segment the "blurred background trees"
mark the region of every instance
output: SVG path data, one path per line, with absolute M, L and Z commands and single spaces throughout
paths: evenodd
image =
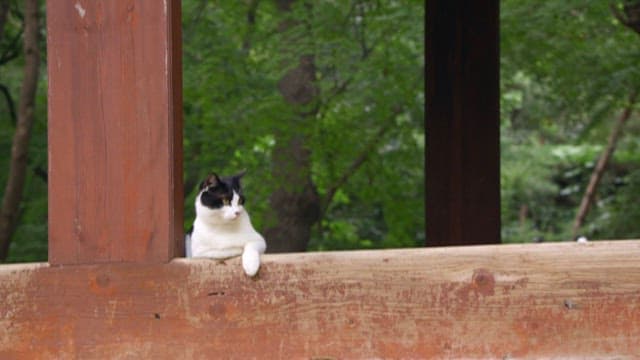
M 14 0 L 1 0 L 0 5 L 0 154 L 0 184 L 2 191 L 2 207 L 0 211 L 0 261 L 4 260 L 8 250 L 9 260 L 34 261 L 46 259 L 47 253 L 47 195 L 46 176 L 47 162 L 46 139 L 46 62 L 43 58 L 46 54 L 46 38 L 44 34 L 44 2 L 33 0 L 22 1 Z
M 536 3 L 516 0 L 502 0 L 501 5 L 501 70 L 502 242 L 512 242 L 568 240 L 579 234 L 592 238 L 638 238 L 640 234 L 640 209 L 638 205 L 640 146 L 636 95 L 640 82 L 640 68 L 637 61 L 640 50 L 640 37 L 617 17 L 638 6 L 638 1 L 613 2 L 601 1 L 549 1 Z M 600 158 L 605 162 L 597 167 Z
M 420 246 L 424 243 L 424 1 L 358 0 L 333 1 L 253 0 L 233 1 L 183 0 L 185 227 L 189 227 L 194 217 L 193 203 L 198 182 L 212 170 L 224 175 L 247 170 L 244 182 L 248 209 L 257 228 L 267 235 L 271 250 L 320 250 Z M 502 242 L 560 241 L 573 239 L 574 233 L 594 238 L 640 238 L 640 126 L 634 94 L 640 83 L 640 38 L 630 23 L 635 2 L 502 0 L 501 5 L 501 161 Z M 46 84 L 45 21 L 41 21 L 39 46 L 42 56 L 26 176 L 8 261 L 46 260 Z M 0 185 L 5 188 L 26 58 L 22 51 L 25 30 L 24 1 L 10 0 L 0 3 L 0 152 Z M 573 230 L 587 186 L 625 110 L 630 115 L 622 122 L 608 163 L 601 173 L 579 228 Z
M 256 225 L 267 237 L 269 251 L 291 251 L 406 246 L 417 246 L 424 243 L 424 3 L 420 1 L 298 1 L 286 0 L 234 1 L 193 1 L 183 1 L 184 52 L 185 145 L 186 223 L 192 222 L 195 185 L 207 172 L 216 171 L 226 174 L 248 169 L 244 180 L 248 209 Z

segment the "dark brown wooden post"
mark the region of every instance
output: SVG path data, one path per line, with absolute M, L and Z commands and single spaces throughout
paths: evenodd
M 49 98 L 49 263 L 54 264 L 68 264 L 114 262 L 165 262 L 181 254 L 183 193 L 182 186 L 182 136 L 180 0 L 120 0 L 100 1 L 78 0 L 48 0 L 47 6 Z
M 499 243 L 500 239 L 499 162 L 499 1 L 429 0 L 427 4 L 427 62 L 426 179 L 427 246 Z

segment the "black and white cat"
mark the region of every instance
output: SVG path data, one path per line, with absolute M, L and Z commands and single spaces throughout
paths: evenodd
M 217 259 L 223 259 L 242 255 L 242 265 L 246 275 L 253 276 L 258 272 L 260 265 L 260 255 L 266 251 L 266 243 L 263 237 L 253 228 L 248 214 L 244 208 L 244 198 L 240 184 L 240 179 L 245 173 L 222 178 L 215 174 L 210 175 L 200 184 L 200 191 L 195 200 L 196 217 L 193 224 L 192 232 L 186 235 L 185 243 L 187 257 L 205 257 Z

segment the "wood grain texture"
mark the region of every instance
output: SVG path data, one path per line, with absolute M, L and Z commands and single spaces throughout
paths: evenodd
M 499 1 L 428 0 L 427 5 L 427 42 L 426 47 L 427 79 L 425 135 L 427 144 L 425 149 L 427 246 L 490 244 L 500 242 L 499 111 Z
M 49 150 L 49 261 L 53 264 L 68 264 L 133 261 L 142 262 L 166 262 L 180 253 L 182 218 L 182 146 L 180 34 L 180 1 L 132 0 L 92 1 L 84 0 L 47 1 L 49 100 L 48 132 Z
M 167 264 L 107 264 L 52 267 L 46 264 L 9 265 L 0 267 L 0 359 L 65 358 L 172 358 L 176 359 L 245 358 L 275 359 L 380 358 L 633 358 L 640 353 L 640 241 L 513 245 L 376 251 L 266 255 L 258 279 L 245 277 L 238 258 L 221 263 L 209 260 L 177 259 Z

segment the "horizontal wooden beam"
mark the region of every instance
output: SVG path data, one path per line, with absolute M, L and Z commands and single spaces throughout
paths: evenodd
M 200 259 L 178 259 L 166 264 L 110 264 L 59 266 L 40 264 L 0 266 L 0 358 L 221 358 L 389 358 L 474 357 L 478 358 L 561 357 L 632 357 L 640 348 L 640 241 L 605 242 L 485 246 L 429 249 L 266 255 L 258 277 L 252 280 L 244 275 L 238 258 L 222 262 Z

